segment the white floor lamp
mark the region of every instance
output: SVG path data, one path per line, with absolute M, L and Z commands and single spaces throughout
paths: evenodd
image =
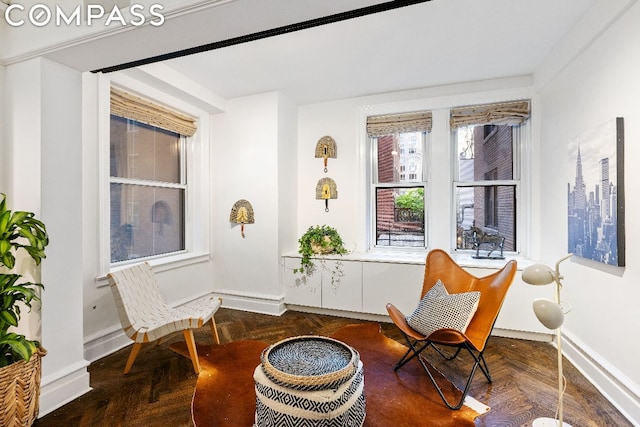
M 534 264 L 524 269 L 522 275 L 522 280 L 527 283 L 533 285 L 546 285 L 555 282 L 556 284 L 555 301 L 545 298 L 541 298 L 534 300 L 533 305 L 534 312 L 539 321 L 547 328 L 556 330 L 558 362 L 558 419 L 548 418 L 538 418 L 534 420 L 533 427 L 571 427 L 571 425 L 563 422 L 563 402 L 564 384 L 563 367 L 562 369 L 561 326 L 564 321 L 564 312 L 561 305 L 560 292 L 562 285 L 561 281 L 564 277 L 560 275 L 559 268 L 559 264 L 564 261 L 570 258 L 572 253 L 558 260 L 555 266 L 555 271 L 543 264 Z

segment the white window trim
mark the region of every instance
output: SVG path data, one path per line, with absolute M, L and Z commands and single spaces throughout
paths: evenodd
M 431 111 L 433 115 L 433 126 L 430 134 L 429 159 L 446 154 L 451 160 L 451 131 L 449 125 L 449 109 L 462 105 L 488 104 L 529 98 L 532 102 L 532 114 L 522 131 L 522 140 L 520 146 L 520 183 L 519 192 L 520 205 L 528 208 L 517 211 L 517 237 L 519 254 L 515 257 L 526 264 L 535 244 L 530 231 L 532 224 L 538 221 L 534 206 L 536 202 L 531 179 L 537 152 L 532 140 L 537 136 L 537 98 L 533 87 L 514 87 L 514 88 L 479 90 L 470 93 L 445 95 L 385 103 L 363 105 L 359 107 L 358 135 L 359 145 L 359 188 L 363 189 L 358 195 L 357 215 L 362 221 L 358 232 L 357 247 L 370 248 L 369 236 L 371 236 L 372 214 L 368 188 L 371 184 L 370 142 L 366 130 L 367 117 L 372 116 L 417 111 Z M 425 253 L 434 248 L 443 248 L 455 256 L 455 242 L 452 238 L 453 229 L 450 221 L 455 218 L 452 196 L 453 172 L 450 167 L 447 171 L 430 168 L 427 172 L 428 192 L 426 196 L 427 206 L 444 205 L 452 209 L 442 213 L 431 208 L 425 215 L 425 230 L 428 234 Z M 397 257 L 402 263 L 403 251 L 378 248 L 363 250 L 371 257 L 391 261 Z M 490 267 L 496 263 L 491 260 L 473 259 L 461 253 L 467 266 Z
M 99 180 L 99 278 L 114 269 L 145 260 L 161 269 L 208 260 L 210 251 L 210 183 L 209 114 L 184 100 L 177 98 L 147 84 L 134 79 L 122 73 L 115 73 L 107 75 L 100 75 L 98 92 L 99 162 L 98 168 Z M 188 165 L 186 169 L 188 190 L 186 196 L 185 229 L 185 250 L 165 255 L 161 255 L 120 262 L 112 264 L 110 258 L 109 162 L 110 130 L 110 89 L 112 85 L 154 100 L 196 118 L 198 126 L 196 133 L 188 139 L 186 152 Z

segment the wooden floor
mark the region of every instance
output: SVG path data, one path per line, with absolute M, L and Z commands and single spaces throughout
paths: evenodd
M 130 350 L 130 346 L 93 363 L 89 367 L 92 391 L 36 421 L 34 427 L 107 426 L 163 426 L 176 427 L 192 425 L 190 406 L 196 378 L 189 360 L 168 349 L 168 344 L 182 339 L 182 334 L 177 334 L 159 345 L 149 344 L 143 348 L 130 373 L 126 376 L 121 373 Z M 553 417 L 557 405 L 556 350 L 550 344 L 497 337 L 492 337 L 485 353 L 493 378 L 493 383 L 489 385 L 483 375 L 477 373 L 469 395 L 491 407 L 491 412 L 476 419 L 476 426 L 529 426 L 535 417 Z M 216 315 L 221 342 L 251 339 L 274 343 L 286 337 L 307 334 L 329 335 L 344 325 L 363 321 L 330 316 L 291 312 L 278 317 L 225 309 L 220 309 Z M 566 361 L 565 374 L 568 384 L 564 400 L 565 421 L 576 427 L 628 426 L 632 425 L 588 382 Z M 196 340 L 205 343 L 212 343 L 210 332 L 206 327 L 196 332 Z M 402 340 L 393 324 L 383 324 L 383 331 L 389 337 Z M 452 378 L 456 366 L 450 364 L 442 371 Z

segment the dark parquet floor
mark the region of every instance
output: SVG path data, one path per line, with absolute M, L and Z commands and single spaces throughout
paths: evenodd
M 192 426 L 190 406 L 196 378 L 189 360 L 168 349 L 168 344 L 182 339 L 182 334 L 177 334 L 159 345 L 149 344 L 143 347 L 130 373 L 123 376 L 122 370 L 129 353 L 130 346 L 92 363 L 89 367 L 92 391 L 37 420 L 34 427 L 121 427 L 173 427 Z M 535 417 L 553 417 L 557 405 L 556 352 L 554 347 L 547 343 L 492 337 L 485 353 L 494 381 L 489 385 L 480 372 L 476 374 L 470 395 L 491 407 L 490 412 L 477 418 L 475 426 L 508 427 L 530 426 Z M 250 339 L 273 343 L 287 337 L 308 334 L 330 335 L 344 325 L 365 322 L 346 318 L 289 311 L 278 317 L 220 308 L 216 316 L 221 342 Z M 568 384 L 564 399 L 565 420 L 575 427 L 632 426 L 575 368 L 565 361 L 564 368 Z M 382 323 L 385 335 L 403 342 L 394 325 Z M 207 327 L 196 332 L 196 341 L 206 343 L 213 342 Z M 442 371 L 453 379 L 456 371 L 456 363 L 450 363 Z

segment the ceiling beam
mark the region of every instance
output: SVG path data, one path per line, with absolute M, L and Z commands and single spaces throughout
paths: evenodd
M 240 44 L 320 26 L 391 10 L 416 4 L 427 2 L 432 0 L 394 0 L 344 12 L 334 14 L 297 23 L 257 32 L 185 49 L 124 63 L 99 69 L 93 70 L 93 72 L 97 72 L 108 73 L 172 59 L 184 56 L 200 53 L 235 45 Z

